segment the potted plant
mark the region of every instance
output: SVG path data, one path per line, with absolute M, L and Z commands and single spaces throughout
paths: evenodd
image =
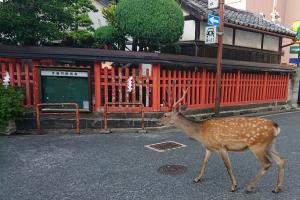
M 22 91 L 18 88 L 10 87 L 12 86 L 4 85 L 0 84 L 0 133 L 3 134 L 9 135 L 15 132 L 16 131 L 15 118 L 20 115 L 23 111 L 23 109 L 21 103 L 23 99 L 23 95 Z

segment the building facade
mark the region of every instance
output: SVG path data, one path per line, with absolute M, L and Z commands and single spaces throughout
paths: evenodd
M 266 19 L 270 20 L 272 19 L 271 14 L 273 11 L 273 7 L 275 8 L 278 13 L 280 17 L 280 24 L 292 29 L 292 25 L 294 21 L 300 20 L 300 11 L 299 13 L 300 1 L 298 0 L 262 0 L 264 1 L 258 0 L 226 0 L 227 4 L 236 8 L 250 11 L 259 14 L 261 14 L 265 15 Z M 297 58 L 297 55 L 289 53 L 289 47 L 287 47 L 282 49 L 283 53 L 283 56 L 281 62 L 284 63 L 288 63 L 290 58 Z M 286 39 L 283 39 L 283 45 L 285 45 L 291 43 L 291 41 Z

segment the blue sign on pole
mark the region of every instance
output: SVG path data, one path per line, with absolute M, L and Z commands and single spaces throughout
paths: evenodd
M 208 23 L 207 21 L 208 25 L 215 26 L 219 26 L 220 22 L 220 17 L 219 16 L 209 15 L 208 16 Z

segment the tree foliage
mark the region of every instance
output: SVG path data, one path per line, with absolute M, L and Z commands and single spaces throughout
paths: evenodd
M 110 49 L 114 49 L 116 48 L 115 44 L 117 39 L 115 38 L 117 37 L 116 34 L 114 27 L 110 26 L 112 25 L 108 25 L 106 26 L 101 27 L 97 29 L 96 28 L 95 34 L 96 46 L 101 48 L 105 48 L 104 47 L 105 44 Z
M 116 19 L 116 15 L 115 15 L 117 4 L 113 3 L 108 6 L 102 10 L 102 13 L 108 24 L 108 27 L 103 27 L 105 28 L 100 27 L 98 32 L 96 35 L 96 39 L 97 43 L 103 46 L 104 42 L 103 39 L 106 39 L 106 45 L 108 41 L 110 45 L 110 48 L 114 48 L 122 50 L 126 49 L 125 48 L 126 34 L 119 29 L 118 23 Z M 110 34 L 110 38 L 107 38 L 108 34 Z M 102 37 L 101 34 L 105 34 Z
M 8 44 L 31 45 L 42 45 L 52 41 L 61 39 L 70 32 L 75 32 L 79 30 L 90 31 L 92 30 L 92 23 L 87 14 L 90 11 L 96 11 L 96 9 L 91 2 L 91 0 L 46 0 L 6 0 L 0 3 L 0 42 Z
M 184 19 L 182 12 L 178 3 L 174 0 L 119 0 L 121 1 L 117 4 L 115 16 L 119 29 L 133 38 L 138 44 L 141 49 L 147 49 L 151 51 L 158 49 L 162 44 L 171 44 L 177 42 L 183 33 Z
M 23 101 L 23 94 L 20 89 L 14 88 L 10 86 L 6 87 L 1 84 L 0 87 L 0 129 L 6 127 L 9 120 L 13 119 L 20 114 L 23 110 L 21 104 L 22 99 Z

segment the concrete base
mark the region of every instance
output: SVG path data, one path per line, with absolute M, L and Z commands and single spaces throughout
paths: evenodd
M 163 113 L 146 113 L 145 124 L 145 129 L 141 129 L 141 120 L 139 115 L 127 113 L 111 116 L 108 119 L 108 130 L 104 130 L 104 124 L 103 117 L 99 116 L 99 114 L 91 113 L 90 115 L 82 114 L 81 116 L 80 123 L 81 133 L 93 133 L 108 134 L 114 132 L 125 132 L 129 131 L 133 132 L 146 133 L 153 130 L 155 131 L 162 128 L 157 124 L 157 120 Z M 254 116 L 279 112 L 285 112 L 295 110 L 286 102 L 273 102 L 275 103 L 264 104 L 256 105 L 258 104 L 247 105 L 243 107 L 239 106 L 223 109 L 221 113 L 220 112 L 221 117 L 245 115 L 250 115 Z M 46 130 L 54 130 L 61 133 L 68 132 L 76 134 L 75 131 L 76 123 L 74 117 L 58 116 L 50 118 L 42 118 L 41 123 L 41 132 L 44 133 L 50 132 Z M 27 117 L 22 119 L 16 120 L 17 130 L 18 133 L 36 133 L 36 121 L 33 115 Z M 200 121 L 214 117 L 213 109 L 208 109 L 206 110 L 190 110 L 185 113 L 184 114 L 189 118 L 196 121 Z

